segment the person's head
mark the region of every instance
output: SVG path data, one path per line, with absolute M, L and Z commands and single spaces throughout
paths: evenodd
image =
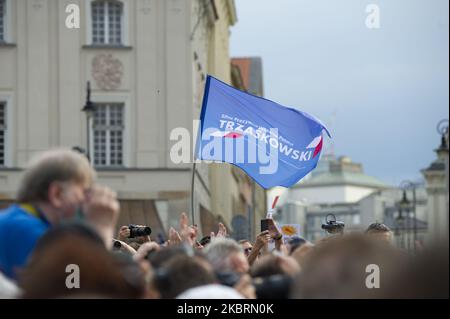
M 298 248 L 307 243 L 307 242 L 304 238 L 297 236 L 290 238 L 287 243 L 288 249 L 289 251 L 289 255 L 293 255 L 291 254 Z
M 366 229 L 366 234 L 382 241 L 382 242 L 391 243 L 392 241 L 392 232 L 390 228 L 384 224 L 376 222 L 377 223 L 373 223 Z
M 213 267 L 216 272 L 233 272 L 242 274 L 248 272 L 249 268 L 248 261 L 241 246 L 234 240 L 229 238 L 214 238 L 211 242 L 205 249 L 205 253 L 207 258 L 211 263 Z
M 380 242 L 369 236 L 354 233 L 337 237 L 319 244 L 310 252 L 295 282 L 291 297 L 303 299 L 318 298 L 372 298 L 377 296 L 381 291 L 387 287 L 387 283 L 393 280 L 399 267 L 403 266 L 406 256 L 393 247 Z M 376 269 L 380 269 L 378 273 L 381 277 L 381 284 L 380 289 L 371 289 L 367 286 L 368 278 L 372 281 L 370 274 L 377 276 Z
M 216 281 L 213 269 L 207 260 L 203 257 L 197 256 L 191 257 L 184 255 L 179 255 L 173 258 L 172 258 L 155 272 L 153 283 L 154 288 L 158 291 L 161 298 L 166 299 L 171 299 L 176 297 L 188 289 L 205 285 L 212 284 Z
M 56 226 L 47 232 L 38 242 L 25 268 L 19 274 L 19 284 L 23 291 L 22 298 L 66 298 L 89 297 L 118 298 L 139 298 L 145 295 L 145 280 L 137 264 L 130 258 L 124 260 L 125 256 L 114 255 L 107 250 L 102 239 L 98 236 L 96 232 L 83 224 L 76 224 L 67 224 Z M 78 288 L 72 290 L 68 284 Z
M 300 266 L 301 267 L 303 267 L 307 260 L 310 254 L 313 250 L 314 249 L 314 245 L 308 242 L 295 249 L 291 255 L 297 262 Z
M 385 283 L 379 294 L 379 298 L 392 299 L 428 299 L 432 298 L 447 299 L 449 295 L 449 255 L 448 242 L 433 244 L 428 245 L 426 250 L 418 251 L 412 260 L 404 265 L 400 264 L 395 275 L 390 281 Z
M 180 256 L 187 256 L 192 257 L 199 254 L 199 253 L 195 251 L 191 247 L 182 244 L 182 245 L 169 246 L 154 253 L 148 256 L 148 260 L 153 268 L 156 269 L 160 268 L 170 260 L 173 258 Z
M 85 200 L 86 192 L 91 186 L 95 177 L 95 173 L 85 156 L 72 150 L 57 149 L 44 152 L 31 160 L 20 182 L 17 194 L 17 202 L 41 205 L 45 207 L 48 214 L 52 214 L 53 218 L 51 222 L 70 218 L 74 216 L 81 203 Z
M 267 277 L 275 275 L 281 275 L 294 276 L 300 271 L 300 267 L 297 263 L 292 257 L 275 255 L 270 254 L 263 256 L 256 261 L 252 266 L 250 270 L 251 277 Z
M 244 253 L 247 257 L 249 256 L 251 252 L 253 247 L 251 243 L 247 240 L 240 240 L 239 243 L 241 246 L 244 252 Z

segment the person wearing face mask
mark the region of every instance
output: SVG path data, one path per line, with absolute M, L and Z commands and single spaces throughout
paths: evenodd
M 119 213 L 119 204 L 113 191 L 105 187 L 94 185 L 95 173 L 85 156 L 74 151 L 61 149 L 44 152 L 31 160 L 21 179 L 16 197 L 17 203 L 0 212 L 0 272 L 13 279 L 17 277 L 17 271 L 25 264 L 37 241 L 53 226 L 69 222 L 82 221 L 92 227 L 104 241 L 106 246 L 111 246 L 114 229 Z

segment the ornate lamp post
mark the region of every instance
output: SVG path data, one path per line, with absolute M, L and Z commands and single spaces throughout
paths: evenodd
M 400 206 L 403 206 L 403 209 L 408 211 L 409 213 L 409 209 L 412 208 L 412 209 L 413 217 L 413 250 L 415 254 L 415 247 L 417 239 L 417 215 L 416 211 L 417 205 L 417 200 L 416 191 L 418 184 L 408 180 L 404 180 L 400 185 L 400 188 L 403 189 L 403 197 L 400 203 Z M 409 189 L 413 190 L 412 191 L 412 207 L 411 206 L 409 200 L 408 201 L 406 191 Z
M 399 225 L 400 235 L 400 239 L 401 247 L 405 249 L 405 235 L 408 222 L 408 216 L 410 207 L 410 203 L 407 197 L 406 191 L 407 190 L 403 189 L 403 194 L 402 199 L 399 203 L 398 205 L 399 209 L 399 214 L 396 220 L 397 224 Z M 403 215 L 403 213 L 406 213 L 406 216 Z
M 87 126 L 87 133 L 86 154 L 89 161 L 91 161 L 91 156 L 90 151 L 91 153 L 90 142 L 91 122 L 91 118 L 92 118 L 95 111 L 95 105 L 91 100 L 91 90 L 90 83 L 88 80 L 86 90 L 86 102 L 82 110 L 86 114 Z
M 437 154 L 439 159 L 440 159 L 447 155 L 448 156 L 449 151 L 449 147 L 447 141 L 447 136 L 449 128 L 449 121 L 445 119 L 440 121 L 437 125 L 437 130 L 438 132 L 441 136 L 441 144 L 438 149 L 435 150 Z

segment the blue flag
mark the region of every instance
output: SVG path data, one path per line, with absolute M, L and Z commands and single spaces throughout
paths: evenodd
M 322 122 L 311 115 L 292 108 L 285 107 L 269 100 L 238 90 L 208 75 L 206 83 L 200 119 L 200 126 L 196 148 L 196 155 L 197 159 L 231 163 L 242 169 L 265 189 L 277 186 L 291 187 L 316 167 L 320 157 L 323 143 L 323 129 L 331 137 L 328 131 Z

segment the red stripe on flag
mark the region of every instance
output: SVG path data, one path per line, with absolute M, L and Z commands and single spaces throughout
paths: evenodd
M 323 142 L 323 138 L 322 137 L 319 143 L 315 149 L 314 151 L 313 158 L 316 157 L 317 153 L 318 155 L 322 149 Z
M 228 138 L 238 138 L 242 136 L 242 134 L 237 132 L 232 132 L 228 133 L 223 137 Z

